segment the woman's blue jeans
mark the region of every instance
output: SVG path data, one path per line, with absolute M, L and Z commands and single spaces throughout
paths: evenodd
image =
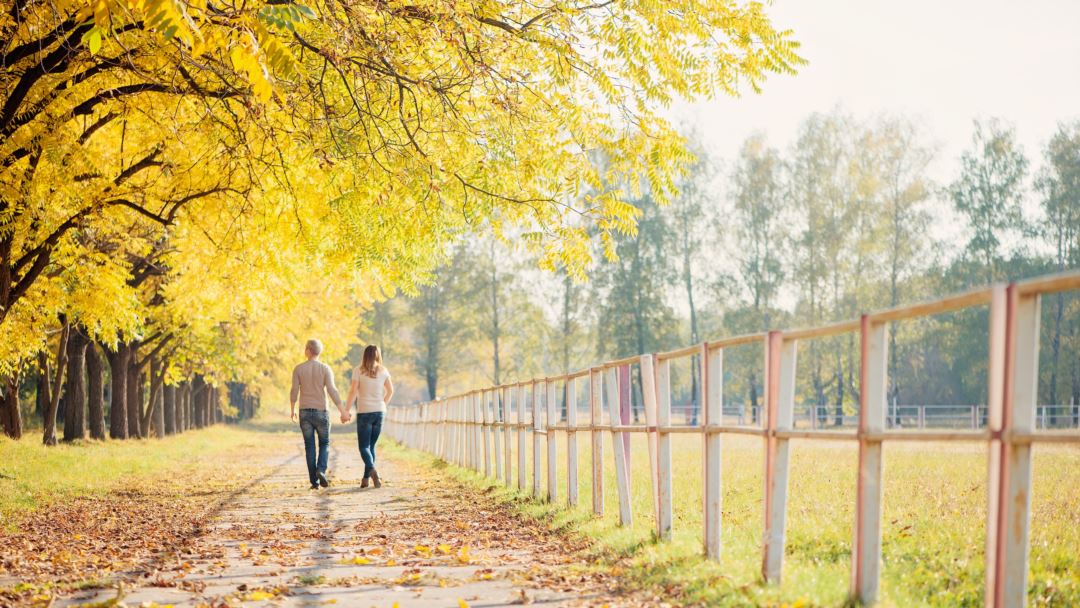
M 364 478 L 369 478 L 375 468 L 376 454 L 375 447 L 380 434 L 384 414 L 380 412 L 360 413 L 357 418 L 357 430 L 359 451 L 365 465 Z
M 315 486 L 318 482 L 316 471 L 326 474 L 330 437 L 330 422 L 328 412 L 324 410 L 306 409 L 301 409 L 299 413 L 299 423 L 304 440 L 306 460 L 310 483 Z M 316 434 L 318 438 L 318 454 L 316 458 Z

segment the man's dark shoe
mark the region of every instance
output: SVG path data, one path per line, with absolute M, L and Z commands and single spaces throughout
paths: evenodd
M 311 490 L 317 490 L 319 489 L 319 485 L 317 483 L 313 483 L 310 487 Z
M 319 484 L 324 488 L 329 487 L 329 482 L 324 472 L 317 472 L 316 474 Z

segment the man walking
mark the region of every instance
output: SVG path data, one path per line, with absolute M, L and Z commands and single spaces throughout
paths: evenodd
M 297 405 L 299 401 L 299 422 L 305 445 L 306 461 L 312 490 L 330 486 L 326 474 L 329 444 L 330 422 L 326 404 L 327 393 L 338 408 L 343 421 L 347 421 L 351 414 L 342 409 L 342 402 L 335 385 L 333 372 L 329 366 L 317 359 L 324 348 L 319 340 L 312 339 L 307 341 L 305 348 L 306 361 L 294 369 L 290 394 L 291 410 L 290 418 L 297 421 Z M 315 436 L 318 435 L 318 454 L 316 458 Z

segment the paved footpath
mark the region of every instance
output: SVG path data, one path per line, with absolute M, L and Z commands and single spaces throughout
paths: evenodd
M 429 467 L 383 459 L 379 466 L 385 481 L 381 489 L 359 487 L 363 465 L 348 435 L 335 435 L 331 453 L 331 488 L 317 491 L 308 489 L 301 445 L 289 442 L 284 454 L 267 463 L 269 472 L 239 493 L 206 528 L 206 533 L 154 572 L 142 574 L 135 588 L 87 590 L 56 599 L 55 606 L 88 603 L 139 605 L 166 604 L 190 606 L 261 605 L 412 607 L 481 607 L 529 604 L 563 606 L 642 605 L 618 593 L 618 580 L 578 568 L 574 544 L 535 525 L 517 518 L 485 496 L 476 496 Z

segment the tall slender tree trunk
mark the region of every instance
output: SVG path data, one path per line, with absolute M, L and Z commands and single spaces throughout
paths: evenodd
M 490 293 L 492 312 L 492 330 L 491 334 L 493 354 L 493 381 L 496 386 L 501 384 L 500 342 L 501 336 L 500 315 L 499 286 L 498 268 L 496 259 L 495 240 L 493 237 L 490 244 L 489 259 L 491 267 L 490 284 L 491 288 Z
M 133 438 L 141 438 L 146 436 L 146 429 L 142 429 L 141 422 L 143 407 L 143 393 L 142 380 L 138 364 L 138 342 L 132 342 L 129 347 L 130 355 L 127 361 L 126 376 L 128 431 L 129 436 Z
M 192 428 L 203 428 L 205 420 L 203 410 L 203 406 L 205 395 L 208 389 L 202 376 L 196 374 L 191 390 L 192 414 Z
M 67 353 L 68 362 L 67 377 L 67 386 L 65 394 L 64 441 L 72 441 L 85 438 L 87 430 L 86 419 L 87 397 L 85 376 L 87 347 L 89 343 L 89 339 L 79 327 L 74 327 L 69 337 Z
M 19 401 L 20 374 L 16 372 L 4 378 L 2 389 L 3 394 L 0 400 L 0 419 L 5 434 L 12 439 L 19 439 L 22 435 L 22 419 Z
M 44 419 L 46 408 L 48 388 L 47 387 L 47 376 L 42 374 L 39 368 L 36 380 L 35 407 L 34 412 L 38 418 Z
M 92 439 L 102 440 L 106 438 L 104 415 L 104 384 L 102 360 L 96 344 L 91 342 L 86 346 L 85 357 L 87 376 L 87 417 L 89 434 Z
M 152 435 L 159 438 L 164 436 L 164 424 L 161 392 L 163 376 L 163 362 L 155 355 L 151 355 L 149 375 L 150 391 L 146 411 L 141 420 L 141 426 L 144 430 L 144 434 L 148 437 Z
M 749 396 L 751 411 L 751 422 L 756 425 L 758 418 L 758 394 L 756 384 L 756 375 L 754 371 L 751 371 L 749 375 Z
M 131 355 L 131 350 L 126 343 L 119 343 L 114 351 L 107 351 L 106 356 L 110 366 L 111 378 L 110 403 L 110 437 L 114 439 L 126 439 L 129 435 L 127 397 L 128 362 Z
M 165 437 L 167 433 L 166 428 L 166 420 L 164 402 L 164 394 L 163 387 L 159 385 L 158 389 L 152 394 L 154 412 L 152 417 L 154 432 L 154 436 L 160 438 Z M 159 378 L 159 383 L 162 381 Z
M 164 387 L 163 403 L 164 431 L 165 435 L 174 435 L 177 431 L 177 388 L 173 385 L 168 385 Z
M 44 380 L 46 406 L 44 421 L 43 444 L 52 446 L 57 443 L 56 429 L 57 413 L 67 361 L 67 349 L 71 326 L 65 319 L 61 332 L 57 349 L 56 359 L 55 376 L 50 379 L 50 366 L 47 352 L 43 351 L 39 354 L 40 366 Z
M 191 405 L 190 401 L 191 389 L 191 383 L 186 380 L 180 384 L 180 403 L 177 426 L 178 432 L 183 432 L 187 430 L 191 427 Z
M 690 344 L 697 344 L 700 340 L 697 315 L 694 297 L 694 291 L 692 271 L 691 246 L 689 239 L 689 227 L 684 224 L 683 259 L 683 276 L 690 317 Z M 699 386 L 700 382 L 698 365 L 691 363 L 691 424 L 697 424 L 699 413 Z

